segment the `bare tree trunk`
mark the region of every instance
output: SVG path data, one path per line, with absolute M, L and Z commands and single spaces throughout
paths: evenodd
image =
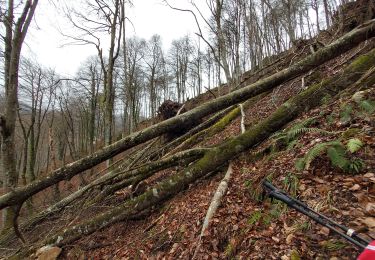
M 2 21 L 5 26 L 6 34 L 4 39 L 5 45 L 5 72 L 4 82 L 5 90 L 5 111 L 4 115 L 0 115 L 1 154 L 1 171 L 3 171 L 5 175 L 3 186 L 5 192 L 9 192 L 16 188 L 18 181 L 18 173 L 16 170 L 15 131 L 15 124 L 17 116 L 18 100 L 18 76 L 20 56 L 22 45 L 36 8 L 38 0 L 31 1 L 27 1 L 24 5 L 21 15 L 15 23 L 14 18 L 14 0 L 9 0 L 8 3 L 7 14 Z M 15 225 L 17 212 L 11 208 L 3 210 L 3 225 L 5 230 Z
M 60 247 L 73 242 L 96 231 L 109 226 L 117 222 L 125 220 L 155 205 L 159 204 L 188 187 L 193 182 L 223 165 L 243 152 L 253 147 L 267 138 L 273 133 L 281 128 L 305 111 L 307 111 L 321 104 L 322 98 L 328 95 L 335 96 L 349 86 L 361 79 L 362 76 L 375 65 L 375 48 L 368 53 L 359 57 L 348 66 L 341 73 L 312 86 L 286 102 L 267 118 L 249 129 L 244 133 L 221 144 L 211 149 L 207 150 L 202 158 L 190 165 L 184 170 L 166 179 L 132 200 L 128 200 L 121 205 L 102 214 L 69 228 L 63 230 L 62 232 L 44 240 L 43 244 L 55 245 Z M 19 253 L 18 257 L 26 256 L 35 251 L 35 247 Z
M 254 96 L 267 91 L 303 73 L 307 72 L 325 62 L 343 53 L 357 44 L 375 35 L 375 20 L 371 20 L 367 24 L 360 27 L 345 35 L 339 39 L 289 67 L 255 83 L 226 95 L 206 103 L 181 115 L 174 117 L 130 135 L 90 155 L 54 171 L 50 174 L 48 178 L 38 180 L 24 187 L 17 188 L 13 192 L 5 194 L 0 197 L 0 209 L 23 202 L 29 197 L 48 187 L 61 181 L 69 179 L 81 172 L 86 170 L 130 148 L 175 129 L 179 128 L 181 124 L 189 124 L 193 125 L 201 118 L 222 109 L 250 98 Z
M 330 13 L 328 5 L 328 0 L 323 0 L 324 9 L 326 22 L 326 28 L 329 28 L 330 26 L 330 21 L 329 16 L 330 18 Z

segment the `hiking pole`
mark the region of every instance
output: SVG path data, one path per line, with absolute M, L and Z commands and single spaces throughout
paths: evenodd
M 263 183 L 264 189 L 269 196 L 283 202 L 288 206 L 295 209 L 305 215 L 312 219 L 318 223 L 328 228 L 343 238 L 350 242 L 356 246 L 360 249 L 364 249 L 371 243 L 365 239 L 361 238 L 354 230 L 346 227 L 342 225 L 315 211 L 302 202 L 291 197 L 288 194 L 272 185 L 272 183 L 266 180 Z

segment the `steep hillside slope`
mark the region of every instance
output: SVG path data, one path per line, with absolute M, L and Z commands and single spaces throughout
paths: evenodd
M 314 208 L 342 224 L 361 230 L 374 238 L 375 164 L 375 143 L 374 130 L 375 91 L 372 78 L 371 85 L 355 85 L 341 96 L 326 101 L 322 107 L 304 114 L 289 125 L 284 132 L 304 123 L 295 137 L 285 143 L 277 143 L 275 137 L 259 145 L 257 149 L 245 153 L 233 162 L 234 169 L 232 181 L 220 207 L 204 237 L 197 259 L 225 258 L 262 259 L 310 259 L 323 258 L 354 259 L 358 253 L 356 248 L 332 235 L 327 229 L 279 203 L 266 200 L 260 202 L 260 181 L 266 177 L 270 177 L 276 185 L 285 189 Z M 214 192 L 223 175 L 218 174 L 213 177 L 208 176 L 157 209 L 148 218 L 116 224 L 110 228 L 82 240 L 65 255 L 74 258 L 82 255 L 108 259 L 113 258 L 133 258 L 150 259 L 175 258 L 190 259 L 198 244 L 198 237 L 204 217 Z M 334 166 L 327 155 L 323 151 L 313 159 L 308 169 L 298 169 L 298 159 L 302 158 L 318 144 L 338 140 L 345 145 L 353 137 L 361 140 L 363 147 L 354 153 L 349 153 L 349 158 L 363 161 L 363 167 L 358 170 L 347 171 Z M 301 78 L 291 81 L 255 103 L 246 110 L 246 124 L 251 125 L 270 114 L 280 104 L 299 90 Z M 341 69 L 339 65 L 349 62 L 356 55 L 374 47 L 375 42 L 371 41 L 361 45 L 342 56 L 326 64 L 320 69 L 325 77 L 336 71 L 327 68 Z M 237 118 L 221 132 L 205 140 L 196 146 L 213 145 L 226 138 L 240 134 L 240 118 Z M 363 95 L 361 101 L 354 101 L 357 95 Z M 359 90 L 367 88 L 363 93 L 357 94 Z
M 166 144 L 161 136 L 182 125 L 170 127 L 165 122 L 142 130 L 94 154 L 55 172 L 48 178 L 25 190 L 31 194 L 36 193 L 39 184 L 52 186 L 53 180 L 68 179 L 75 175 L 68 169 L 85 169 L 99 157 L 105 161 L 104 154 L 117 155 L 120 159 L 109 170 L 88 176 L 90 183 L 21 225 L 20 229 L 27 242 L 24 246 L 13 234 L 6 234 L 0 237 L 1 256 L 16 254 L 19 259 L 33 253 L 44 244 L 63 248 L 62 258 L 73 259 L 97 258 L 104 259 L 172 259 L 176 258 L 217 259 L 235 258 L 244 259 L 308 259 L 325 258 L 354 259 L 358 252 L 354 247 L 332 235 L 328 231 L 300 214 L 262 196 L 261 182 L 266 178 L 316 209 L 343 224 L 359 230 L 374 238 L 375 162 L 374 112 L 375 108 L 375 38 L 375 20 L 370 21 L 345 34 L 358 24 L 338 29 L 334 24 L 329 38 L 325 31 L 315 39 L 298 43 L 292 49 L 276 58 L 265 68 L 246 73 L 237 93 L 224 87 L 220 93 L 236 93 L 235 97 L 230 94 L 218 98 L 218 89 L 186 103 L 187 113 L 173 118 L 168 122 L 194 122 L 198 127 Z M 200 239 L 202 223 L 214 193 L 227 170 L 229 161 L 233 167 L 232 177 L 228 184 L 228 189 L 208 228 Z M 22 201 L 17 195 L 20 190 L 0 198 L 3 207 Z M 203 106 L 206 110 L 204 118 L 188 117 Z M 341 48 L 328 52 L 341 32 Z M 221 100 L 227 100 L 228 104 L 236 104 L 238 100 L 244 101 L 241 106 L 218 105 Z M 132 143 L 131 149 L 121 154 L 121 144 Z M 318 50 L 310 47 L 324 39 L 325 46 Z M 363 28 L 367 29 L 358 37 L 348 37 Z M 218 114 L 210 113 L 215 106 L 220 107 Z M 240 98 L 242 93 L 250 98 Z

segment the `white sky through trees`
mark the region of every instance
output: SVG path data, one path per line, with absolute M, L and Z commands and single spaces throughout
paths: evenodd
M 33 24 L 26 38 L 26 44 L 23 48 L 23 55 L 34 59 L 44 66 L 53 68 L 64 76 L 73 76 L 81 64 L 89 55 L 97 55 L 95 47 L 91 45 L 86 45 L 80 46 L 68 44 L 69 40 L 60 33 L 59 30 L 65 34 L 74 33 L 73 27 L 64 17 L 64 12 L 58 9 L 63 6 L 77 5 L 79 1 L 75 0 L 51 0 L 47 1 L 40 1 Z M 168 49 L 172 41 L 189 34 L 196 39 L 198 38 L 193 34 L 198 31 L 194 18 L 191 13 L 175 11 L 164 5 L 162 0 L 133 0 L 134 7 L 127 6 L 126 14 L 132 24 L 127 20 L 127 37 L 134 35 L 147 40 L 154 34 L 161 34 L 164 49 Z M 170 0 L 169 3 L 176 7 L 193 9 L 187 0 Z M 110 40 L 104 36 L 102 39 L 104 45 Z

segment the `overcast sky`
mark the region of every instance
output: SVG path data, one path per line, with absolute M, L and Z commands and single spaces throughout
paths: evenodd
M 96 55 L 95 47 L 90 45 L 82 46 L 63 45 L 66 41 L 59 31 L 59 29 L 68 34 L 71 28 L 64 18 L 63 14 L 51 3 L 56 1 L 45 1 L 39 1 L 36 13 L 34 23 L 27 36 L 25 45 L 23 48 L 23 55 L 34 58 L 40 63 L 48 67 L 55 68 L 55 70 L 65 76 L 73 75 L 82 62 L 90 55 Z M 127 23 L 127 37 L 135 34 L 140 37 L 148 39 L 154 34 L 161 35 L 165 50 L 169 47 L 172 40 L 183 36 L 189 34 L 195 37 L 194 34 L 197 30 L 196 24 L 192 15 L 186 12 L 179 12 L 171 9 L 163 4 L 161 0 L 133 0 L 134 7 L 127 8 L 127 16 L 133 23 L 134 29 L 130 23 Z M 169 2 L 177 7 L 188 7 L 188 0 L 170 0 Z M 75 0 L 58 0 L 57 4 L 68 3 Z

